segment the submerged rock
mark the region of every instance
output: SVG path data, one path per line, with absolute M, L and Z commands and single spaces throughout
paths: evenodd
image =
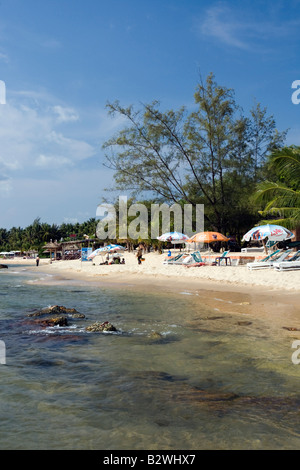
M 151 339 L 154 340 L 162 339 L 163 338 L 162 334 L 158 333 L 160 332 L 154 331 L 152 332 L 147 336 Z
M 69 314 L 74 318 L 85 318 L 85 315 L 80 313 L 74 308 L 67 308 L 63 306 L 55 305 L 47 307 L 46 307 L 42 309 L 36 311 L 36 312 L 28 314 L 28 316 L 32 317 L 53 314 Z
M 100 323 L 101 322 L 96 322 L 91 325 L 87 327 L 86 326 L 86 331 L 95 332 L 113 331 L 117 331 L 117 330 L 112 324 L 107 321 L 106 322 Z
M 85 318 L 85 315 L 81 313 L 73 313 L 75 314 L 71 314 L 71 317 L 74 319 L 81 318 Z
M 28 314 L 27 316 L 30 317 L 34 324 L 43 327 L 51 327 L 58 326 L 62 327 L 69 326 L 69 319 L 80 319 L 85 318 L 85 315 L 80 313 L 74 308 L 69 308 L 62 306 L 57 305 L 53 305 L 33 312 Z
M 39 325 L 47 327 L 50 326 L 50 327 L 57 326 L 68 326 L 68 322 L 66 317 L 62 316 L 58 316 L 56 317 L 52 317 L 41 319 L 35 320 L 35 323 L 39 324 Z

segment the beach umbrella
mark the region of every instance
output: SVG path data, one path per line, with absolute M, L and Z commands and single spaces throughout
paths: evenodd
M 97 249 L 92 252 L 88 257 L 89 258 L 93 258 L 98 255 L 100 255 L 114 251 L 124 251 L 127 249 L 123 247 L 124 246 L 114 244 L 110 244 L 110 245 L 105 246 Z
M 222 234 L 218 232 L 211 231 L 208 231 L 204 232 L 200 232 L 196 234 L 188 240 L 189 243 L 193 242 L 198 243 L 210 243 L 220 241 L 227 242 L 229 239 Z
M 277 225 L 268 224 L 254 227 L 246 233 L 243 237 L 242 241 L 248 241 L 252 240 L 259 241 L 265 240 L 267 237 L 271 241 L 277 241 L 277 242 L 286 240 L 294 237 L 294 234 L 289 230 L 284 227 Z
M 167 242 L 167 241 L 172 243 L 173 244 L 179 243 L 183 243 L 187 241 L 188 240 L 188 236 L 182 233 L 178 232 L 167 232 L 156 238 L 160 241 Z

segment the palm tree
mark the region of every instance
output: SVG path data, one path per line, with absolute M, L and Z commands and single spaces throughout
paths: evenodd
M 260 211 L 260 215 L 272 218 L 271 223 L 282 225 L 290 229 L 294 229 L 300 226 L 300 146 L 291 146 L 285 147 L 272 153 L 270 157 L 270 170 L 274 172 L 277 182 L 266 181 L 259 184 L 258 189 L 254 196 L 255 201 L 262 204 L 265 210 Z M 270 223 L 270 219 L 262 221 L 262 223 Z

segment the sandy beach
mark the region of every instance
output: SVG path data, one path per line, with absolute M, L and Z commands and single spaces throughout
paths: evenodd
M 272 269 L 249 271 L 246 265 L 230 266 L 206 266 L 186 268 L 180 265 L 165 265 L 166 254 L 161 255 L 154 253 L 144 254 L 145 261 L 138 265 L 137 259 L 133 253 L 124 253 L 125 264 L 105 265 L 99 265 L 104 260 L 99 256 L 92 261 L 73 260 L 69 261 L 54 261 L 50 263 L 49 259 L 42 259 L 37 268 L 34 259 L 27 259 L 3 260 L 9 267 L 18 264 L 41 274 L 38 283 L 48 283 L 50 279 L 42 277 L 44 273 L 52 275 L 51 283 L 66 281 L 79 282 L 86 282 L 95 285 L 117 286 L 121 289 L 145 290 L 154 292 L 191 294 L 195 293 L 210 303 L 213 308 L 224 311 L 229 307 L 232 312 L 232 303 L 235 302 L 240 312 L 242 306 L 246 314 L 256 315 L 279 320 L 282 327 L 286 324 L 300 329 L 300 271 L 276 272 Z M 218 301 L 218 292 L 222 292 L 223 302 Z M 210 294 L 214 292 L 214 297 Z
M 55 261 L 51 263 L 47 260 L 41 260 L 39 268 L 45 269 L 49 272 L 58 274 L 79 275 L 85 278 L 105 278 L 111 281 L 124 282 L 133 281 L 137 278 L 139 282 L 144 282 L 145 278 L 149 284 L 157 281 L 161 283 L 174 283 L 178 282 L 193 285 L 195 282 L 198 286 L 203 282 L 212 284 L 216 287 L 221 288 L 225 286 L 225 288 L 231 287 L 245 288 L 262 287 L 275 292 L 286 291 L 300 292 L 300 270 L 282 272 L 278 272 L 272 269 L 265 269 L 250 271 L 246 265 L 230 266 L 208 266 L 192 267 L 188 268 L 181 265 L 167 265 L 162 262 L 167 258 L 166 254 L 149 253 L 144 255 L 145 260 L 139 266 L 134 253 L 126 253 L 121 256 L 125 258 L 125 264 L 104 265 L 100 265 L 103 260 L 102 256 L 98 256 L 92 261 L 71 260 L 69 261 Z M 31 263 L 35 267 L 35 260 L 21 260 L 25 263 Z M 13 261 L 3 261 L 7 264 L 20 262 L 16 259 Z
M 219 289 L 237 287 L 243 290 L 251 288 L 260 287 L 278 293 L 279 291 L 300 292 L 300 270 L 281 272 L 271 269 L 249 270 L 246 265 L 230 266 L 212 266 L 186 267 L 182 265 L 167 265 L 162 262 L 168 258 L 166 254 L 149 253 L 144 255 L 144 260 L 140 266 L 134 253 L 126 253 L 121 257 L 125 259 L 125 264 L 101 265 L 104 259 L 100 256 L 95 257 L 92 261 L 71 260 L 57 261 L 50 263 L 49 259 L 41 259 L 38 269 L 60 275 L 74 276 L 89 279 L 105 279 L 111 282 L 126 283 L 134 281 L 152 283 L 173 284 L 178 282 L 189 286 L 204 284 L 210 284 Z M 1 262 L 8 265 L 23 264 L 35 266 L 35 259 L 20 259 L 16 258 L 12 260 L 2 260 Z

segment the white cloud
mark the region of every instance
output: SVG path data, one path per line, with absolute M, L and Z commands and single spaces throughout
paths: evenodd
M 60 151 L 72 161 L 78 161 L 83 160 L 92 156 L 95 154 L 94 148 L 88 143 L 82 140 L 74 139 L 66 137 L 61 133 L 55 132 L 57 131 L 52 130 L 48 137 L 52 149 L 55 148 Z
M 8 197 L 11 193 L 12 187 L 12 183 L 10 179 L 5 178 L 1 179 L 0 177 L 0 192 L 1 196 Z
M 0 60 L 6 62 L 8 62 L 8 58 L 7 54 L 0 52 Z
M 95 150 L 92 145 L 83 139 L 73 137 L 68 135 L 59 128 L 62 123 L 69 122 L 69 125 L 78 120 L 78 113 L 71 108 L 58 105 L 50 107 L 39 99 L 39 106 L 36 105 L 37 94 L 35 95 L 30 107 L 28 103 L 28 95 L 26 95 L 26 105 L 20 97 L 15 102 L 0 106 L 0 139 L 1 143 L 0 152 L 0 163 L 2 168 L 11 175 L 19 170 L 28 171 L 34 167 L 42 169 L 47 168 L 54 164 L 58 166 L 65 166 L 89 158 L 95 154 Z M 60 117 L 57 120 L 57 113 Z M 55 108 L 56 113 L 52 113 Z M 70 134 L 72 130 L 69 129 Z
M 216 39 L 221 45 L 225 45 L 237 48 L 242 50 L 259 50 L 263 51 L 262 42 L 271 39 L 273 43 L 277 39 L 284 37 L 291 37 L 298 32 L 300 23 L 299 20 L 289 21 L 282 21 L 281 18 L 275 19 L 266 19 L 252 18 L 244 9 L 240 11 L 234 10 L 225 2 L 221 2 L 206 10 L 204 18 L 198 25 L 197 29 L 202 36 L 209 37 Z M 257 49 L 257 43 L 260 47 Z
M 204 35 L 213 37 L 228 45 L 236 47 L 243 49 L 247 49 L 249 45 L 239 38 L 241 24 L 233 21 L 230 17 L 228 8 L 223 6 L 216 6 L 207 10 L 205 18 L 200 27 L 200 32 Z
M 58 116 L 57 118 L 58 122 L 69 122 L 76 121 L 80 118 L 79 117 L 78 113 L 72 108 L 63 107 L 59 105 L 57 105 L 53 107 L 53 109 L 54 113 Z
M 101 141 L 109 139 L 113 132 L 124 125 L 124 119 L 108 116 L 104 109 L 84 109 L 78 110 L 61 102 L 46 91 L 12 91 L 6 104 L 0 106 L 0 206 L 6 208 L 1 215 L 0 227 L 26 226 L 39 215 L 45 221 L 61 223 L 65 217 L 76 218 L 82 221 L 87 210 L 89 217 L 94 217 L 97 206 L 100 202 L 103 189 L 109 185 L 109 181 L 112 177 L 112 172 L 104 169 L 99 160 L 95 158 L 101 147 Z
M 52 168 L 58 169 L 62 167 L 68 166 L 72 166 L 73 162 L 69 159 L 64 157 L 54 156 L 49 156 L 41 154 L 37 158 L 34 164 L 38 167 L 47 169 L 48 168 L 54 169 Z

